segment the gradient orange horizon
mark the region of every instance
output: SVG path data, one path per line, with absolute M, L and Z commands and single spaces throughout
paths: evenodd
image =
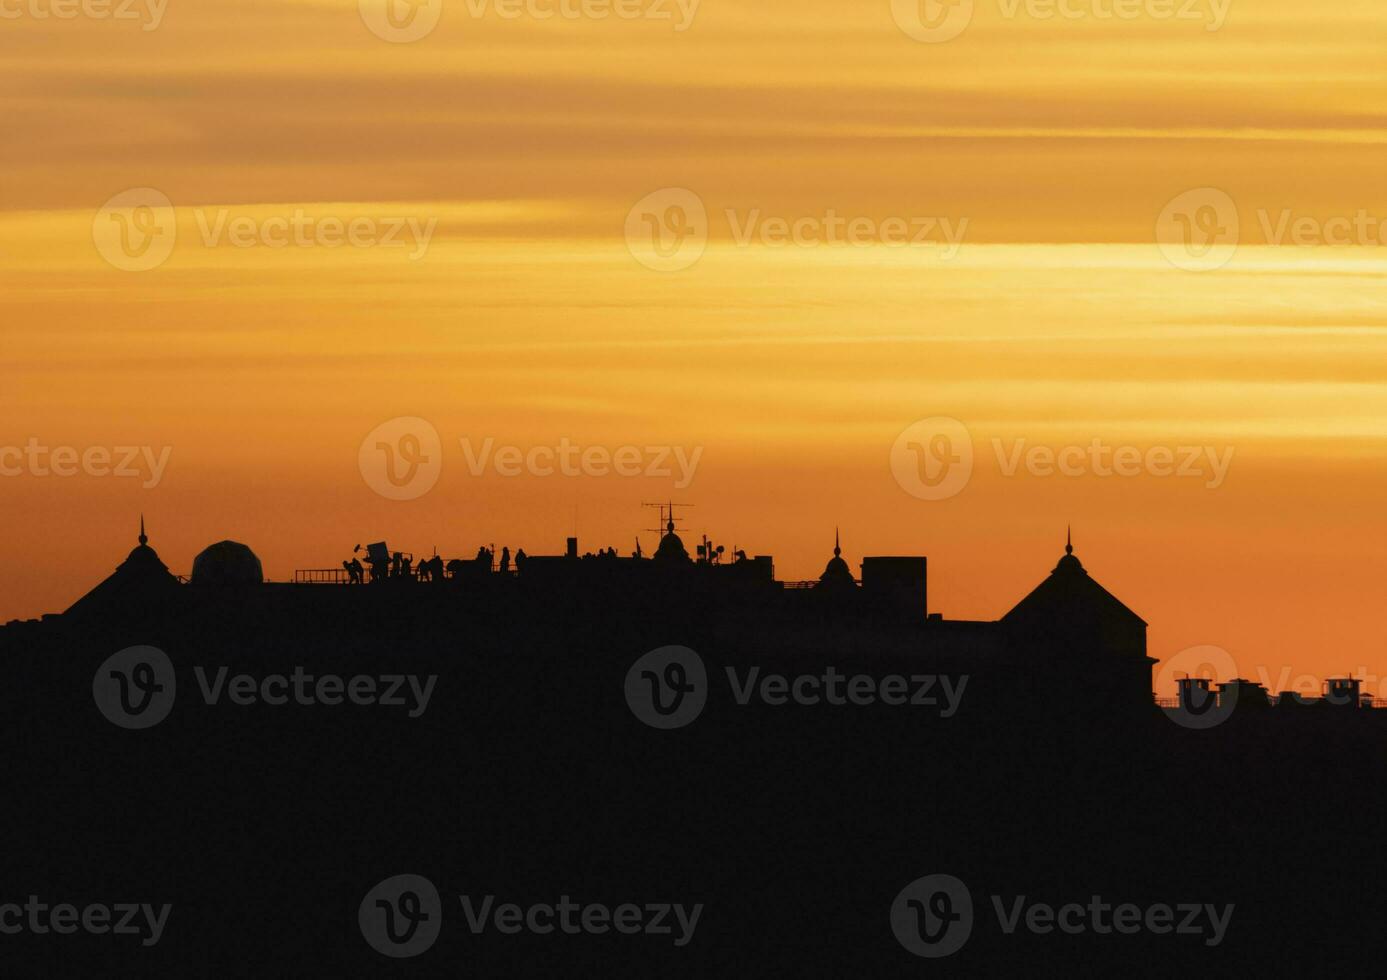
M 841 527 L 845 556 L 924 554 L 930 558 L 930 609 L 952 618 L 997 619 L 1051 570 L 1072 522 L 1077 552 L 1093 576 L 1149 622 L 1153 657 L 1207 644 L 1229 650 L 1241 674 L 1282 689 L 1353 671 L 1387 695 L 1387 633 L 1378 616 L 1387 542 L 1387 250 L 1375 236 L 1387 214 L 1381 173 L 1387 9 L 1364 1 L 1311 12 L 1286 0 L 1231 5 L 1222 26 L 1163 20 L 1038 19 L 978 1 L 969 29 L 948 43 L 917 43 L 896 25 L 890 0 L 856 5 L 703 0 L 685 31 L 658 20 L 504 18 L 486 3 L 446 2 L 437 29 L 410 44 L 388 44 L 365 26 L 356 0 L 170 2 L 156 30 L 109 20 L 20 17 L 0 24 L 0 116 L 12 138 L 0 145 L 0 401 L 7 420 L 0 447 L 168 447 L 162 479 L 0 475 L 9 559 L 0 566 L 0 621 L 62 610 L 125 557 L 145 513 L 153 546 L 181 574 L 205 545 L 229 537 L 253 546 L 273 579 L 340 562 L 357 542 L 470 556 L 482 543 L 556 554 L 575 532 L 584 548 L 654 546 L 652 500 L 686 501 L 685 535 L 774 556 L 780 578 L 816 577 Z M 701 455 L 689 486 L 665 476 L 472 475 L 463 443 L 504 446 L 673 447 Z M 1224 477 L 1005 472 L 1020 439 L 1026 447 L 1201 447 L 1229 460 Z M 442 476 L 416 501 L 388 501 L 362 479 L 357 450 L 375 427 L 401 415 L 425 418 L 441 436 Z M 130 188 L 153 188 L 173 202 L 178 238 L 167 261 L 143 273 L 112 267 L 92 239 L 101 207 Z M 1237 205 L 1240 247 L 1226 264 L 1194 272 L 1174 266 L 1154 240 L 1166 204 L 1196 188 L 1216 188 Z M 917 500 L 892 475 L 892 447 L 904 429 L 933 416 L 964 425 L 976 456 L 971 480 L 947 500 Z M 688 267 L 664 273 L 643 266 L 624 237 L 628 211 L 662 187 L 692 192 L 708 214 L 706 251 Z M 868 223 L 938 219 L 965 231 L 955 254 L 938 245 L 740 243 L 747 223 L 812 219 L 821 231 L 828 214 Z M 400 247 L 207 243 L 208 228 L 292 220 L 295 214 L 380 228 L 404 218 L 431 232 Z M 1354 228 L 1347 246 L 1321 240 L 1333 221 Z

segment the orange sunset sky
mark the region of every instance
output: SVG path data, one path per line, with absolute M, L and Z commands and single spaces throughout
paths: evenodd
M 430 0 L 393 20 L 437 24 L 412 42 L 384 37 L 378 0 L 134 0 L 140 18 L 52 15 L 65 0 L 0 0 L 0 365 L 1 447 L 168 447 L 161 476 L 42 475 L 23 462 L 0 475 L 6 546 L 0 569 L 0 621 L 62 610 L 125 557 L 145 513 L 153 546 L 178 574 L 206 544 L 229 537 L 254 547 L 271 579 L 338 564 L 359 541 L 468 557 L 484 542 L 552 554 L 575 532 L 585 548 L 655 546 L 653 500 L 686 501 L 685 534 L 775 556 L 779 578 L 816 577 L 841 526 L 845 555 L 928 554 L 932 612 L 995 620 L 1054 567 L 1069 521 L 1085 567 L 1148 622 L 1153 657 L 1205 644 L 1226 648 L 1242 673 L 1278 689 L 1354 669 L 1387 694 L 1387 629 L 1381 620 L 1387 493 L 1387 179 L 1387 8 L 1376 0 L 1315 5 L 1289 0 L 1144 0 L 1117 18 L 1111 0 L 1068 0 L 1065 16 L 1006 0 L 920 7 L 926 17 L 969 16 L 952 40 L 918 41 L 898 22 L 913 6 L 884 0 L 617 0 L 642 17 L 595 16 L 577 0 Z M 464 446 L 676 447 L 701 454 L 687 487 L 673 475 L 473 475 Z M 403 502 L 376 493 L 358 463 L 363 439 L 394 417 L 424 418 L 441 437 L 441 474 L 429 492 Z M 1007 465 L 1016 450 L 1093 445 L 1118 449 L 1202 447 L 1229 461 L 1222 475 L 1046 473 Z M 947 499 L 918 499 L 892 473 L 893 444 L 916 421 L 953 418 L 972 442 L 972 477 Z M 168 197 L 176 233 L 166 260 L 141 272 L 108 260 L 112 197 L 146 187 Z M 626 229 L 637 202 L 671 187 L 698 202 L 687 267 L 659 271 Z M 1226 253 L 1171 260 L 1170 202 L 1205 187 L 1235 209 L 1192 209 L 1189 234 L 1222 235 Z M 404 220 L 403 247 L 334 240 L 332 221 L 379 229 Z M 873 230 L 856 241 L 823 241 L 831 214 Z M 297 214 L 319 229 L 304 245 L 274 235 Z M 935 230 L 919 243 L 889 241 L 887 220 Z M 777 221 L 803 229 L 799 242 L 776 238 Z

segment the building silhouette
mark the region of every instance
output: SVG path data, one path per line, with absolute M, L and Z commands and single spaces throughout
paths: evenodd
M 777 579 L 773 558 L 692 539 L 663 514 L 658 548 L 584 552 L 577 540 L 502 567 L 503 542 L 466 555 L 418 557 L 380 541 L 355 547 L 336 568 L 303 568 L 288 582 L 267 582 L 251 547 L 222 540 L 199 553 L 186 580 L 169 571 L 142 523 L 135 549 L 66 612 L 0 629 L 16 808 L 6 874 L 21 897 L 59 879 L 77 893 L 175 902 L 174 918 L 156 955 L 203 973 L 210 954 L 269 973 L 351 976 L 380 967 L 357 934 L 357 903 L 374 883 L 408 870 L 431 878 L 442 893 L 706 902 L 708 936 L 678 950 L 647 936 L 627 947 L 611 936 L 488 937 L 467 932 L 453 900 L 450 931 L 422 968 L 510 976 L 516 969 L 587 976 L 617 957 L 651 975 L 919 975 L 921 964 L 893 940 L 887 910 L 902 887 L 919 876 L 945 872 L 966 882 L 984 912 L 992 895 L 1044 895 L 1057 902 L 1236 903 L 1226 943 L 1212 952 L 1199 935 L 1014 936 L 981 919 L 956 963 L 964 975 L 1115 972 L 1141 960 L 1169 973 L 1283 963 L 1285 936 L 1367 931 L 1387 912 L 1375 875 L 1382 806 L 1372 766 L 1383 732 L 1356 678 L 1335 678 L 1318 699 L 1288 700 L 1241 678 L 1182 680 L 1187 713 L 1235 711 L 1212 731 L 1172 723 L 1152 698 L 1146 623 L 1085 568 L 1070 539 L 1026 594 L 999 601 L 995 620 L 952 620 L 930 605 L 926 556 L 853 554 L 851 533 L 824 537 L 824 573 L 807 583 Z M 698 719 L 675 731 L 650 728 L 625 702 L 623 681 L 640 657 L 671 645 L 701 656 L 710 693 Z M 111 656 L 149 646 L 168 656 L 170 713 L 154 727 L 133 732 L 111 723 L 92 698 Z M 948 714 L 941 703 L 779 703 L 737 695 L 779 678 L 784 691 L 833 668 L 841 679 L 901 677 L 910 691 L 962 693 Z M 345 697 L 363 678 L 378 693 L 403 676 L 437 679 L 427 713 Z M 95 976 L 120 949 L 94 942 L 71 953 Z M 18 954 L 37 966 L 13 975 L 53 975 L 48 936 Z M 284 695 L 283 679 L 303 674 L 313 704 Z M 1166 843 L 1200 848 L 1198 860 L 1166 857 Z

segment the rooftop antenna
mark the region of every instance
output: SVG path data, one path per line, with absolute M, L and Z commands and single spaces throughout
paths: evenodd
M 645 529 L 662 535 L 683 529 L 675 526 L 674 507 L 691 507 L 695 505 L 682 503 L 676 504 L 671 501 L 664 503 L 643 502 L 642 507 L 655 507 L 659 509 L 661 527 L 653 529 Z
M 145 524 L 144 515 L 141 513 L 140 522 L 140 528 L 139 543 L 141 546 L 146 545 L 148 540 L 145 529 Z
M 1073 551 L 1072 542 L 1072 525 L 1067 525 L 1067 535 L 1066 548 L 1065 550 L 1067 555 L 1072 555 Z

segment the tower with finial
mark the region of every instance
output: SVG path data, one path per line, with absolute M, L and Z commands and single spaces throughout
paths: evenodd
M 1099 702 L 1125 708 L 1150 703 L 1152 658 L 1146 656 L 1146 622 L 1091 577 L 1074 552 L 1071 525 L 1066 530 L 1065 550 L 1050 575 L 1003 616 L 1001 621 L 1024 663 L 1044 677 L 1060 667 L 1084 672 L 1086 688 Z
M 833 551 L 833 556 L 828 562 L 815 588 L 834 590 L 846 590 L 856 588 L 856 582 L 847 563 L 842 557 L 841 541 L 839 529 L 835 526 L 835 543 Z
M 144 515 L 140 515 L 138 543 L 113 573 L 65 611 L 64 615 L 116 618 L 147 613 L 160 603 L 173 600 L 179 593 L 178 581 L 149 544 Z
M 1065 553 L 1056 566 L 1056 571 L 1062 570 L 1087 574 L 1084 570 L 1081 562 L 1074 554 L 1074 550 L 1072 542 L 1072 525 L 1067 525 Z

